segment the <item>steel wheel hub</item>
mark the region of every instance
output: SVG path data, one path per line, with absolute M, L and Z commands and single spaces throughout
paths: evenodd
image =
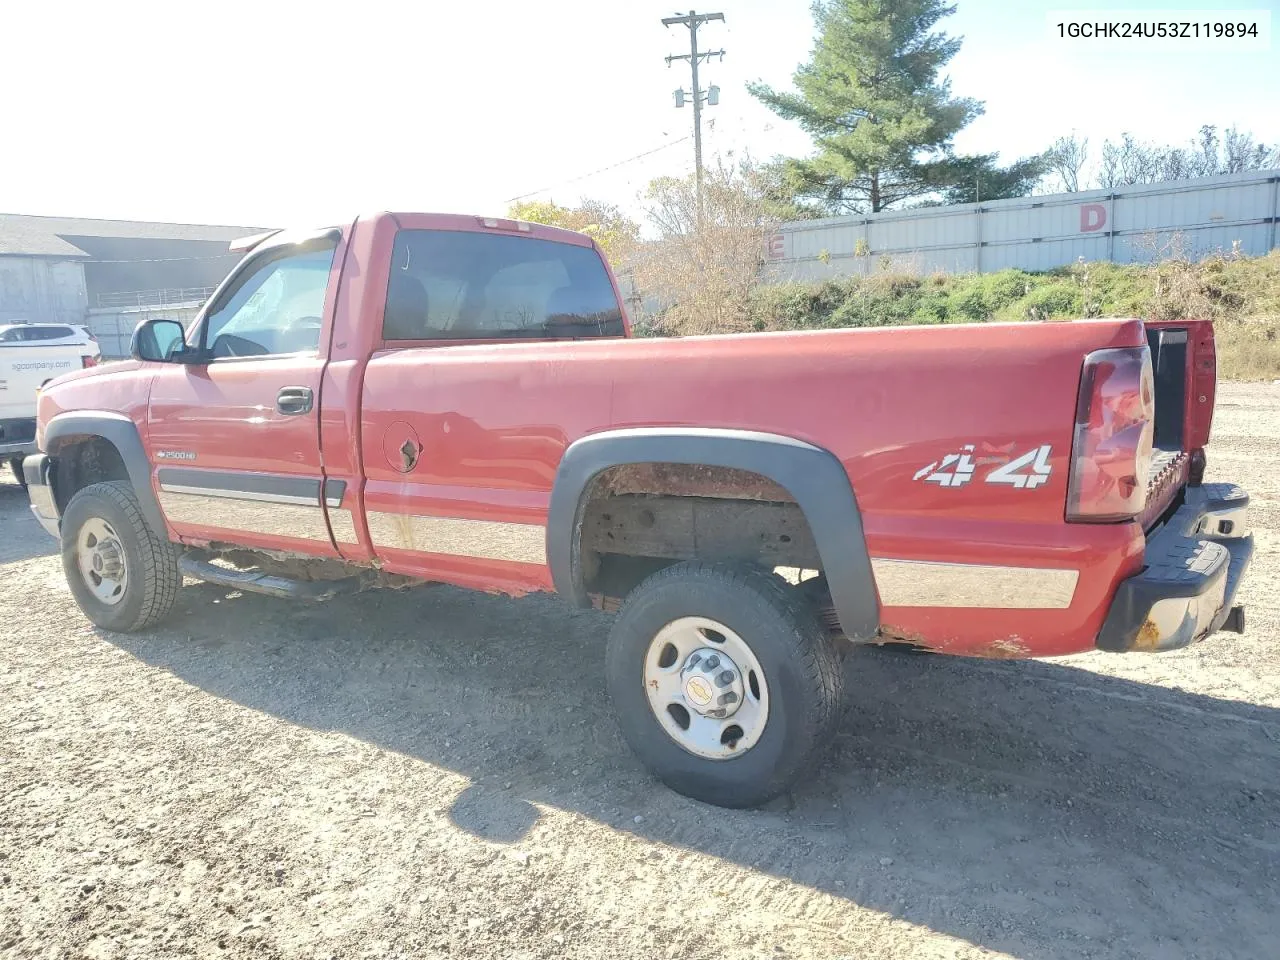
M 769 695 L 764 670 L 745 639 L 723 624 L 705 617 L 684 617 L 667 624 L 652 639 L 645 657 L 643 680 L 650 708 L 665 732 L 683 749 L 701 758 L 730 761 L 753 747 L 761 738 L 768 721 Z
M 83 524 L 77 534 L 76 543 L 76 559 L 78 568 L 85 583 L 98 600 L 110 606 L 119 603 L 124 596 L 128 573 L 124 550 L 117 534 L 108 522 L 100 518 L 92 518 Z
M 727 654 L 708 647 L 703 647 L 690 654 L 680 672 L 683 693 L 686 705 L 702 716 L 720 718 L 731 716 L 740 708 L 743 697 L 743 684 L 740 670 Z

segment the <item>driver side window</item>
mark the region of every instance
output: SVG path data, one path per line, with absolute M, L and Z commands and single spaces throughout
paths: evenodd
M 204 342 L 213 358 L 277 355 L 310 352 L 318 350 L 325 295 L 334 253 L 333 246 L 274 258 L 249 271 L 206 318 Z

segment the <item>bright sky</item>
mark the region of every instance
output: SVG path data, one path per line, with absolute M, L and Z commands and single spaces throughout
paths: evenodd
M 664 55 L 688 51 L 688 30 L 660 24 L 676 7 L 656 0 L 495 0 L 221 1 L 81 0 L 41 3 L 7 0 L 4 12 L 5 51 L 0 61 L 7 138 L 0 153 L 0 212 L 263 225 L 325 223 L 377 208 L 502 214 L 509 198 L 551 187 L 537 196 L 568 204 L 587 194 L 630 207 L 651 177 L 692 171 L 692 153 L 690 108 L 675 109 L 671 91 L 690 82 L 687 63 L 664 64 Z M 1037 151 L 1072 128 L 1088 135 L 1095 147 L 1124 131 L 1162 142 L 1188 140 L 1201 123 L 1236 124 L 1275 144 L 1280 136 L 1280 40 L 1267 51 L 1231 54 L 1209 44 L 1195 51 L 1136 40 L 1099 54 L 1050 37 L 1048 10 L 1117 7 L 1093 0 L 960 0 L 944 28 L 966 39 L 949 70 L 954 93 L 986 100 L 986 113 L 956 141 L 961 151 L 999 151 L 1006 160 Z M 728 50 L 725 59 L 704 68 L 704 82 L 721 86 L 721 105 L 704 113 L 706 157 L 745 150 L 759 158 L 807 152 L 808 138 L 751 99 L 743 84 L 756 78 L 784 88 L 812 45 L 809 0 L 719 0 L 727 21 L 702 27 L 700 45 Z M 1127 0 L 1125 9 L 1203 9 L 1219 3 Z M 1280 0 L 1233 0 L 1232 8 L 1270 10 L 1274 29 L 1280 29 Z M 663 146 L 653 155 L 575 183 L 570 180 Z

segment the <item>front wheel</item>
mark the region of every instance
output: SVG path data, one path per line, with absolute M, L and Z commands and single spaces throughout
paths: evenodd
M 635 588 L 618 615 L 610 635 L 607 663 L 608 686 L 625 737 L 647 767 L 670 787 L 690 797 L 726 807 L 756 807 L 787 789 L 800 775 L 814 766 L 834 738 L 842 702 L 843 680 L 835 648 L 809 608 L 782 581 L 765 571 L 686 561 L 652 575 Z
M 125 482 L 111 481 L 88 485 L 73 495 L 61 520 L 61 550 L 64 573 L 73 596 L 83 612 L 95 625 L 118 632 L 131 632 L 145 629 L 161 621 L 171 610 L 182 582 L 173 546 L 148 527 L 133 489 Z

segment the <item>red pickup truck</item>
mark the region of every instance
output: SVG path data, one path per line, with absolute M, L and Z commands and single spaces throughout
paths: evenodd
M 674 789 L 721 805 L 758 805 L 810 768 L 836 730 L 843 694 L 839 652 L 851 643 L 903 642 L 942 653 L 1003 658 L 1175 648 L 1244 622 L 1234 598 L 1252 552 L 1245 493 L 1233 484 L 1203 484 L 1216 375 L 1212 326 L 1202 322 L 1146 324 L 1130 319 L 633 339 L 616 283 L 596 244 L 579 234 L 511 220 L 385 212 L 317 233 L 273 233 L 243 241 L 244 258 L 188 328 L 163 319 L 139 325 L 130 360 L 59 377 L 39 398 L 37 453 L 23 462 L 35 515 L 60 542 L 72 595 L 92 622 L 117 632 L 149 629 L 169 612 L 184 575 L 281 596 L 320 599 L 372 586 L 432 581 L 509 594 L 554 590 L 573 604 L 615 610 L 602 673 L 624 733 L 644 762 Z

